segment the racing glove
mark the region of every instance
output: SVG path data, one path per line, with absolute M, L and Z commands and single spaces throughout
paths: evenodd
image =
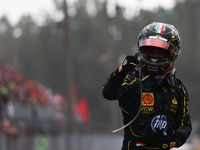
M 126 76 L 128 72 L 132 71 L 133 72 L 136 66 L 136 64 L 139 64 L 139 62 L 135 56 L 127 56 L 120 67 L 119 67 L 113 72 L 112 73 L 108 78 L 106 82 L 104 83 L 103 88 L 103 94 L 104 98 L 111 100 L 116 99 L 118 99 L 119 94 L 119 90 L 123 81 Z
M 161 149 L 159 150 L 169 150 L 174 147 L 179 147 L 185 143 L 182 141 L 186 141 L 184 140 L 184 136 L 180 133 L 176 132 L 174 135 L 170 135 L 159 137 L 153 137 L 147 136 L 143 138 L 142 143 L 143 141 L 143 146 L 146 147 L 157 147 Z
M 134 71 L 135 68 L 138 63 L 139 65 L 139 62 L 135 56 L 131 56 L 130 55 L 126 56 L 126 57 L 121 65 L 118 69 L 118 71 L 121 75 L 123 77 L 123 79 L 130 70 L 131 72 Z

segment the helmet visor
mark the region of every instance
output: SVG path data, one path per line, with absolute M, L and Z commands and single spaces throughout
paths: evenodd
M 171 55 L 170 51 L 169 51 L 165 49 L 156 47 L 148 46 L 144 46 L 140 48 L 142 52 L 150 56 L 162 58 L 163 57 L 170 57 Z
M 171 53 L 174 53 L 175 49 L 172 45 L 165 41 L 160 39 L 150 38 L 149 39 L 145 39 L 139 42 L 139 47 L 148 46 L 156 47 L 161 48 L 167 50 Z

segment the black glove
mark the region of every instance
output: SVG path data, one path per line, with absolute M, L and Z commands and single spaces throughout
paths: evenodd
M 130 55 L 126 56 L 126 57 L 120 67 L 119 67 L 111 74 L 112 80 L 112 82 L 117 84 L 118 85 L 122 83 L 128 72 L 131 72 L 129 71 L 133 72 L 137 64 L 139 64 L 139 62 L 135 56 L 131 56 Z
M 118 72 L 124 76 L 124 78 L 129 71 L 134 71 L 135 68 L 138 63 L 139 65 L 139 62 L 135 56 L 131 56 L 130 55 L 126 56 L 126 57 L 121 65 L 118 69 Z
M 183 141 L 183 136 L 182 134 L 177 132 L 178 133 L 174 133 L 176 134 L 170 136 L 170 135 L 159 137 L 153 137 L 147 136 L 143 138 L 142 143 L 143 141 L 143 146 L 146 147 L 158 147 L 162 150 L 170 150 L 170 148 L 172 148 L 176 146 L 177 147 L 181 146 L 183 144 L 182 139 Z

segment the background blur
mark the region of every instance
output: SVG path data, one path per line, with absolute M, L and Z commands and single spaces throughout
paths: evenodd
M 177 28 L 181 37 L 181 54 L 176 61 L 177 76 L 180 77 L 189 92 L 191 117 L 193 125 L 193 130 L 192 134 L 185 145 L 180 150 L 200 150 L 199 109 L 200 104 L 199 95 L 200 54 L 199 49 L 200 32 L 199 28 L 200 24 L 200 1 L 196 0 L 173 0 L 165 2 L 158 1 L 138 0 L 124 2 L 119 0 L 76 0 L 72 1 L 58 0 L 49 0 L 53 7 L 48 10 L 37 11 L 38 13 L 34 16 L 26 12 L 21 14 L 18 20 L 10 14 L 0 15 L 0 114 L 1 119 L 0 138 L 0 150 L 74 150 L 113 150 L 120 149 L 123 136 L 123 131 L 113 134 L 111 131 L 122 126 L 122 118 L 116 102 L 109 102 L 102 97 L 102 86 L 111 72 L 115 70 L 127 55 L 132 55 L 137 52 L 136 45 L 137 37 L 141 29 L 148 24 L 155 21 L 164 22 L 172 24 Z M 14 15 L 17 7 L 10 2 L 3 7 L 12 7 Z M 21 6 L 31 5 L 33 4 L 21 4 Z

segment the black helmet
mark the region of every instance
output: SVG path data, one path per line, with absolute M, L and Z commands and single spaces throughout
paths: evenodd
M 153 22 L 145 27 L 143 29 L 139 35 L 138 37 L 137 46 L 139 51 L 140 61 L 142 69 L 150 73 L 155 73 L 155 74 L 167 72 L 173 68 L 175 59 L 177 58 L 180 53 L 180 39 L 179 34 L 175 27 L 172 25 L 164 23 L 157 22 Z M 154 49 L 158 49 L 154 52 L 158 54 L 158 52 L 162 54 L 161 56 L 153 55 L 150 54 L 150 51 Z

